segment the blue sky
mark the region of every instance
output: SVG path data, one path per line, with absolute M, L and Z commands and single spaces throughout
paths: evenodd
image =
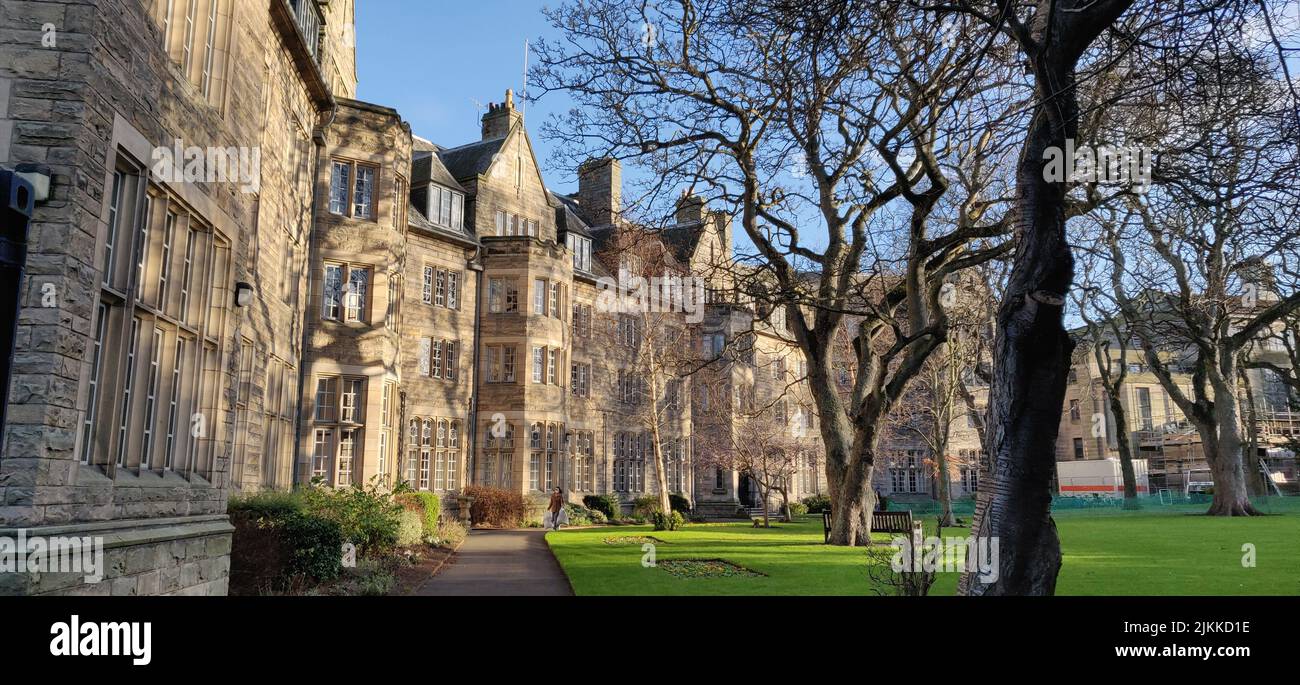
M 506 88 L 521 92 L 523 80 L 524 41 L 553 35 L 540 11 L 544 3 L 528 0 L 477 0 L 473 2 L 449 2 L 445 0 L 360 0 L 357 4 L 358 99 L 395 108 L 409 122 L 415 134 L 447 147 L 478 141 L 481 111 L 476 105 L 502 101 Z M 526 119 L 547 184 L 558 191 L 576 190 L 575 170 L 548 168 L 550 148 L 538 133 L 540 124 L 550 113 L 569 108 L 561 97 L 552 95 L 541 101 L 527 104 Z

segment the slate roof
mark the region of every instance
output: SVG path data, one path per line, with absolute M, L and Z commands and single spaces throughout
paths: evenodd
M 657 232 L 658 236 L 670 249 L 677 260 L 683 263 L 689 263 L 691 257 L 694 253 L 704 232 L 704 223 L 697 221 L 669 226 Z
M 412 135 L 412 148 L 414 153 L 427 152 L 435 152 L 440 149 L 440 146 L 420 136 Z
M 422 210 L 411 202 L 408 206 L 408 227 L 418 228 L 426 232 L 450 237 L 465 242 L 478 244 L 477 236 L 466 230 L 457 231 L 437 225 L 428 220 Z
M 588 237 L 592 237 L 591 228 L 581 212 L 580 207 L 576 199 L 547 190 L 552 202 L 557 208 L 557 224 L 562 232 L 573 232 Z
M 458 191 L 465 192 L 463 187 L 457 181 L 434 151 L 427 151 L 423 153 L 418 153 L 412 165 L 412 186 L 419 186 L 429 181 Z
M 481 141 L 450 149 L 438 149 L 436 153 L 445 167 L 453 178 L 460 180 L 472 179 L 486 172 L 507 139 L 503 137 Z

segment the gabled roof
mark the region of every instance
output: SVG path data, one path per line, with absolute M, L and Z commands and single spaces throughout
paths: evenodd
M 506 141 L 508 137 L 503 137 L 476 142 L 450 149 L 440 149 L 436 153 L 451 176 L 458 180 L 469 180 L 487 172 Z
M 668 246 L 676 259 L 683 263 L 689 263 L 691 258 L 694 254 L 705 231 L 704 222 L 696 221 L 669 226 L 657 232 L 662 241 Z
M 557 225 L 561 232 L 573 232 L 588 237 L 592 237 L 591 228 L 588 223 L 580 212 L 580 207 L 575 199 L 548 190 L 552 202 L 557 208 Z
M 446 167 L 438 156 L 435 151 L 417 152 L 412 165 L 412 174 L 411 183 L 412 187 L 419 186 L 425 183 L 432 182 L 464 193 L 464 189 Z

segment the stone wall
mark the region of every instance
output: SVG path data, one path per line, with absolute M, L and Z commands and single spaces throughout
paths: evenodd
M 230 530 L 223 517 L 235 457 L 253 484 L 261 470 L 260 422 L 251 420 L 265 405 L 264 369 L 273 357 L 296 366 L 301 341 L 298 294 L 302 289 L 310 189 L 300 171 L 312 167 L 311 134 L 328 99 L 319 74 L 301 63 L 301 39 L 268 16 L 267 3 L 239 0 L 221 4 L 219 14 L 220 62 L 208 93 L 167 54 L 156 14 L 160 4 L 130 0 L 60 3 L 8 0 L 0 5 L 0 114 L 0 161 L 49 165 L 53 178 L 50 200 L 38 205 L 32 223 L 4 454 L 0 456 L 0 525 L 34 534 L 99 534 L 119 542 L 107 548 L 112 572 L 106 582 L 84 586 L 28 578 L 16 592 L 123 593 L 224 593 Z M 261 149 L 260 189 L 250 193 L 238 183 L 150 179 L 150 189 L 165 194 L 212 230 L 228 248 L 230 274 L 212 286 L 214 348 L 200 366 L 202 378 L 216 390 L 196 406 L 206 425 L 196 442 L 207 461 L 201 471 L 118 467 L 110 460 L 81 461 L 81 426 L 89 406 L 91 343 L 97 315 L 109 203 L 107 189 L 115 163 L 134 165 L 147 177 L 155 147 L 171 147 L 178 138 L 185 145 Z M 234 284 L 251 283 L 255 292 L 250 307 L 234 308 Z M 122 374 L 122 358 L 107 357 L 105 374 Z M 119 397 L 105 397 L 104 410 L 121 413 Z M 249 374 L 239 373 L 247 354 L 257 357 Z M 119 244 L 131 247 L 135 223 L 123 222 L 130 238 Z M 237 419 L 250 428 L 236 436 Z

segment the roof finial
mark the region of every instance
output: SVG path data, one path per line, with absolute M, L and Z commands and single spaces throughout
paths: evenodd
M 508 109 L 514 109 L 513 94 L 513 89 L 507 89 L 505 96 L 505 107 Z

